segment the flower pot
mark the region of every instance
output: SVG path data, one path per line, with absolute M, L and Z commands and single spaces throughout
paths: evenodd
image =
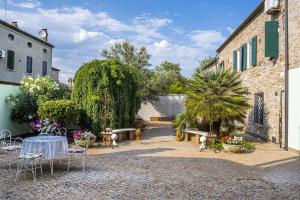
M 79 146 L 81 147 L 85 147 L 86 145 L 86 141 L 84 140 L 78 140 L 74 139 L 75 143 Z M 88 147 L 92 147 L 94 144 L 96 140 L 96 138 L 94 139 L 90 139 L 89 142 Z
M 224 147 L 225 152 L 238 153 L 244 152 L 243 151 L 244 148 L 243 145 L 226 144 L 225 144 L 223 144 L 223 149 Z

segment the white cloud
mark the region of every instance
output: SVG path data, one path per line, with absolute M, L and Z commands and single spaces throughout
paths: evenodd
M 154 45 L 157 49 L 166 49 L 169 45 L 168 41 L 164 40 L 159 41 L 161 42 L 155 42 Z
M 89 39 L 94 38 L 103 34 L 99 32 L 89 32 L 83 29 L 79 29 L 81 30 L 79 32 L 74 34 L 74 41 L 77 42 L 81 42 Z
M 18 3 L 12 0 L 8 0 L 8 4 L 9 4 L 16 7 L 22 8 L 26 8 L 31 9 L 39 7 L 42 4 L 39 1 L 35 0 L 29 0 L 21 2 Z
M 46 9 L 39 6 L 29 10 L 7 10 L 8 21 L 18 21 L 20 28 L 35 35 L 41 28 L 48 28 L 49 34 L 49 41 L 56 46 L 53 52 L 53 66 L 60 68 L 62 81 L 66 82 L 68 78 L 73 76 L 81 64 L 95 58 L 100 58 L 102 50 L 112 45 L 116 42 L 120 42 L 128 40 L 138 46 L 146 46 L 149 52 L 152 56 L 150 61 L 153 65 L 157 65 L 162 61 L 166 60 L 181 64 L 184 74 L 187 75 L 191 73 L 193 68 L 197 66 L 199 60 L 213 52 L 215 48 L 224 38 L 220 32 L 207 30 L 197 30 L 189 33 L 180 27 L 181 39 L 177 40 L 166 35 L 163 30 L 175 31 L 169 25 L 173 23 L 171 19 L 164 17 L 155 17 L 148 15 L 142 15 L 134 18 L 127 23 L 112 17 L 107 12 L 93 12 L 90 10 L 79 7 L 51 8 Z M 29 3 L 35 1 L 25 1 Z
M 219 44 L 225 40 L 225 37 L 221 34 L 223 33 L 213 30 L 195 30 L 197 31 L 193 31 L 190 35 L 190 39 L 198 46 L 205 49 L 212 49 L 216 48 Z

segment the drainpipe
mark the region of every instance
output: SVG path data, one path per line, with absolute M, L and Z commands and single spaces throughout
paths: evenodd
M 288 0 L 285 0 L 285 39 L 285 143 L 284 147 L 287 152 L 288 148 L 288 117 L 289 111 L 288 113 L 289 107 L 288 101 L 289 95 L 289 74 L 288 76 L 289 70 L 289 42 L 288 35 L 289 37 L 288 24 Z

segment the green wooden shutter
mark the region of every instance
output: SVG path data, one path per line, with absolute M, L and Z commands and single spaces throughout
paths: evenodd
M 45 76 L 47 75 L 47 62 L 45 61 L 43 61 L 42 66 L 42 75 Z
M 256 36 L 252 38 L 252 51 L 251 49 L 252 53 L 251 64 L 252 66 L 256 66 L 257 62 L 257 36 Z
M 265 57 L 273 58 L 277 58 L 279 54 L 279 33 L 278 31 L 279 25 L 278 21 L 269 21 L 265 22 Z
M 233 53 L 233 70 L 236 71 L 237 71 L 237 53 L 236 49 Z
M 247 44 L 244 44 L 243 47 L 243 70 L 246 70 L 247 68 Z
M 239 57 L 240 71 L 243 71 L 243 46 L 241 46 L 240 51 Z
M 9 50 L 7 52 L 7 68 L 13 70 L 14 70 L 14 63 L 15 57 L 15 53 L 16 52 Z
M 26 72 L 28 73 L 32 73 L 32 57 L 28 56 L 27 57 L 27 65 Z

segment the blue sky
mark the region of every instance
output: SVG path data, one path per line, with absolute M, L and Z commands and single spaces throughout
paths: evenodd
M 150 62 L 154 66 L 165 60 L 180 63 L 184 76 L 190 76 L 200 60 L 209 55 L 214 56 L 215 50 L 230 34 L 255 8 L 261 0 L 137 0 L 46 0 L 42 1 L 36 0 L 7 0 L 7 21 L 18 21 L 20 28 L 34 35 L 42 28 L 49 28 L 49 41 L 56 46 L 53 53 L 53 65 L 61 69 L 61 80 L 65 82 L 68 77 L 72 77 L 81 64 L 95 58 L 100 58 L 101 51 L 118 41 L 128 40 L 138 46 L 146 46 L 152 56 Z M 4 0 L 0 0 L 0 17 L 4 20 Z

